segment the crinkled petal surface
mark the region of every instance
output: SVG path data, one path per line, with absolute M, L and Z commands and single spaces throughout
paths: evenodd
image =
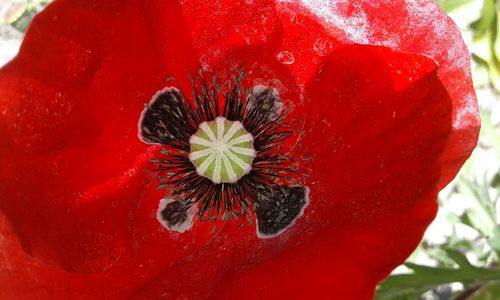
M 479 126 L 477 107 L 470 77 L 468 53 L 454 24 L 431 0 L 228 1 L 120 0 L 57 0 L 33 21 L 19 55 L 0 71 L 0 271 L 0 299 L 37 299 L 98 298 L 177 299 L 292 298 L 371 299 L 376 284 L 411 253 L 435 214 L 437 192 L 453 178 L 476 144 Z M 301 163 L 301 172 L 308 173 L 309 204 L 301 218 L 286 232 L 270 240 L 257 237 L 254 226 L 238 226 L 239 222 L 227 222 L 213 232 L 211 224 L 195 222 L 192 229 L 184 233 L 168 232 L 156 219 L 157 206 L 165 191 L 154 189 L 157 183 L 149 160 L 159 155 L 160 147 L 143 144 L 137 136 L 137 122 L 144 106 L 156 92 L 169 84 L 188 92 L 191 88 L 189 77 L 201 68 L 214 72 L 223 81 L 242 66 L 247 70 L 249 84 L 275 87 L 292 117 L 301 120 L 301 133 L 285 148 L 297 157 L 308 158 Z

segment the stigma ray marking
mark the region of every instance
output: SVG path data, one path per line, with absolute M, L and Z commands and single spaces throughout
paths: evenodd
M 223 162 L 227 170 L 228 175 L 230 184 L 231 183 L 235 183 L 238 178 L 227 156 L 222 156 Z
M 229 141 L 228 144 L 229 145 L 234 145 L 246 142 L 253 141 L 253 136 L 250 134 L 248 133 Z
M 256 153 L 255 150 L 242 147 L 233 146 L 229 146 L 229 149 L 236 153 L 237 154 L 241 154 L 250 156 L 255 157 Z
M 218 141 L 222 140 L 225 127 L 224 118 L 219 117 L 216 119 L 217 127 L 217 139 Z
M 213 152 L 197 169 L 198 173 L 203 176 L 204 176 L 207 170 L 214 160 L 215 159 L 215 155 Z
M 216 183 L 220 183 L 221 181 L 221 155 L 222 154 L 218 153 L 216 155 L 214 171 L 213 176 L 213 182 Z
M 210 129 L 207 122 L 204 122 L 200 124 L 200 128 L 206 133 L 212 142 L 217 140 L 217 139 L 214 134 L 211 128 Z
M 217 117 L 214 121 L 202 122 L 199 126 L 199 130 L 190 138 L 191 150 L 189 156 L 190 160 L 196 168 L 198 174 L 208 178 L 217 184 L 223 182 L 234 183 L 251 170 L 251 164 L 256 155 L 256 151 L 253 147 L 253 136 L 247 132 L 241 123 L 237 121 L 229 121 L 222 117 Z M 204 145 L 208 149 L 200 149 L 192 145 Z M 247 145 L 235 146 L 234 145 L 245 143 Z
M 228 151 L 227 154 L 228 158 L 230 159 L 237 164 L 240 168 L 246 172 L 247 168 L 248 170 L 250 169 L 250 165 L 247 163 L 243 161 L 231 151 Z
M 238 121 L 235 121 L 231 126 L 227 133 L 224 136 L 222 140 L 222 142 L 227 143 L 234 135 L 238 130 L 243 129 L 243 125 Z
M 191 160 L 195 160 L 209 155 L 213 153 L 214 153 L 213 149 L 209 148 L 206 149 L 197 151 L 190 153 L 189 157 Z
M 192 137 L 191 135 L 190 142 L 192 144 L 196 144 L 208 147 L 212 147 L 213 145 L 214 144 L 210 141 L 205 139 L 198 136 L 193 135 Z

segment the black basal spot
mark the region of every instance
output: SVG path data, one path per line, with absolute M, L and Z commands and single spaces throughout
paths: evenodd
M 174 88 L 167 88 L 158 92 L 153 98 L 151 102 L 147 104 L 139 122 L 139 136 L 142 141 L 149 144 L 166 144 L 184 151 L 189 151 L 189 138 L 196 130 L 186 117 L 189 113 L 189 108 L 185 102 L 184 97 L 178 89 Z
M 158 219 L 163 226 L 172 231 L 183 232 L 187 230 L 191 227 L 193 219 L 193 214 L 194 213 L 190 212 L 191 206 L 183 201 L 173 201 L 169 199 L 162 199 L 157 215 Z
M 272 237 L 281 233 L 294 223 L 295 220 L 302 215 L 304 209 L 308 203 L 307 194 L 307 188 L 303 186 L 295 186 L 291 187 L 285 186 L 280 186 L 269 191 L 259 193 L 257 198 L 255 201 L 255 210 L 258 226 L 258 234 L 262 237 Z

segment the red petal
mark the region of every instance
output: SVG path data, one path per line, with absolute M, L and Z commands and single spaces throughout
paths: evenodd
M 441 159 L 444 167 L 441 174 L 440 187 L 446 186 L 453 178 L 475 147 L 478 138 L 480 122 L 475 92 L 472 85 L 470 62 L 470 55 L 457 27 L 449 17 L 441 10 L 434 0 L 387 0 L 373 1 L 369 0 L 349 1 L 330 0 L 326 1 L 320 1 L 302 0 L 303 4 L 313 11 L 335 35 L 343 43 L 357 43 L 387 46 L 399 51 L 423 54 L 435 59 L 439 65 L 438 76 L 452 99 L 453 119 L 453 130 Z
M 311 201 L 312 218 L 323 220 L 331 227 L 350 231 L 359 226 L 364 228 L 363 238 L 358 240 L 356 248 L 369 249 L 360 263 L 371 263 L 370 268 L 389 271 L 404 260 L 418 243 L 425 228 L 434 216 L 439 177 L 442 169 L 440 159 L 451 132 L 452 102 L 436 73 L 437 67 L 431 59 L 413 54 L 403 54 L 381 47 L 353 45 L 334 53 L 323 65 L 316 81 L 310 86 L 311 102 L 307 117 L 309 128 L 298 148 L 307 156 L 311 156 L 311 199 L 330 199 L 317 204 Z M 387 257 L 379 253 L 390 253 Z
M 143 2 L 129 8 L 120 1 L 97 4 L 90 2 L 77 4 L 60 1 L 48 8 L 46 12 L 35 19 L 19 56 L 1 73 L 0 90 L 1 98 L 5 104 L 1 130 L 8 138 L 2 150 L 2 171 L 0 175 L 4 200 L 1 208 L 9 216 L 24 246 L 30 253 L 47 261 L 61 264 L 67 268 L 88 270 L 105 269 L 114 264 L 126 248 L 130 247 L 133 227 L 127 224 L 133 217 L 146 188 L 153 178 L 148 160 L 157 152 L 154 148 L 148 149 L 137 137 L 137 122 L 144 105 L 156 91 L 162 88 L 171 70 L 179 70 L 187 81 L 187 73 L 177 65 L 186 66 L 195 57 L 184 54 L 182 43 L 186 39 L 184 26 L 171 26 L 163 32 L 178 43 L 178 48 L 162 52 L 176 56 L 177 62 L 169 60 L 167 68 L 161 64 L 160 49 L 154 42 L 154 30 L 149 28 L 151 24 L 142 22 L 143 16 L 135 10 L 145 10 Z M 167 15 L 180 16 L 179 7 L 170 5 Z M 67 25 L 68 20 L 78 20 L 72 26 Z M 124 28 L 117 30 L 101 30 L 104 28 Z M 117 16 L 107 15 L 112 10 Z

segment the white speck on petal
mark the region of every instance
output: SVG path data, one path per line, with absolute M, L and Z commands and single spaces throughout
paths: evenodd
M 314 44 L 313 46 L 313 50 L 320 56 L 325 56 L 331 53 L 333 49 L 333 43 L 330 39 L 326 38 L 318 38 Z
M 288 51 L 282 51 L 277 54 L 277 59 L 280 63 L 288 65 L 293 64 L 295 61 L 295 59 L 292 53 Z

